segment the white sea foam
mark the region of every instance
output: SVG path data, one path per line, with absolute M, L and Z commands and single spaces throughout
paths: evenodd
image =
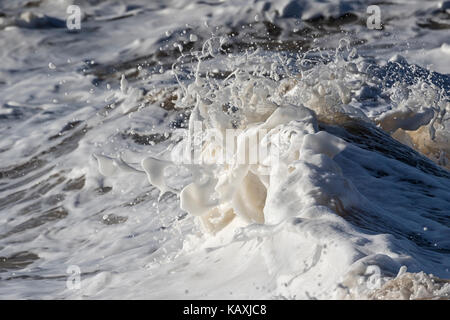
M 132 7 L 123 2 L 80 3 L 83 14 L 80 33 L 65 32 L 65 8 L 74 1 L 43 1 L 37 8 L 22 8 L 26 1 L 2 1 L 0 69 L 0 163 L 0 297 L 5 298 L 282 298 L 416 299 L 449 296 L 449 249 L 450 173 L 444 168 L 449 162 L 449 81 L 445 61 L 448 38 L 446 6 L 437 1 L 395 1 L 381 6 L 384 31 L 367 30 L 361 22 L 342 25 L 349 35 L 332 31 L 338 17 L 351 13 L 362 22 L 366 18 L 366 1 L 234 1 L 220 3 L 200 1 L 135 1 Z M 268 32 L 263 21 L 272 23 L 282 30 L 275 43 L 301 38 L 304 47 L 300 51 L 260 45 L 260 49 L 225 51 L 236 43 L 258 45 L 257 36 Z M 316 22 L 331 28 L 314 39 L 291 34 L 294 29 L 313 28 Z M 76 265 L 82 270 L 80 290 L 67 288 L 68 267 Z M 229 148 L 215 140 L 231 129 L 240 148 Z M 258 153 L 258 161 L 250 163 L 252 142 L 275 153 Z M 192 146 L 201 146 L 199 153 L 208 164 L 190 161 Z M 216 156 L 223 152 L 231 162 L 218 164 Z M 187 128 L 168 129 L 173 124 L 187 124 Z M 204 134 L 195 135 L 196 122 Z M 191 53 L 188 43 L 195 43 Z

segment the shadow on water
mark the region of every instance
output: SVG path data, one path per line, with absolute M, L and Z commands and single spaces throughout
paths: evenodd
M 3 272 L 18 270 L 26 268 L 27 266 L 31 264 L 35 261 L 39 259 L 39 256 L 31 252 L 23 251 L 24 252 L 19 252 L 11 255 L 7 257 L 0 256 L 0 273 Z
M 364 169 L 362 174 L 357 170 L 343 166 L 344 174 L 354 183 L 357 188 L 369 201 L 373 198 L 378 209 L 370 207 L 364 208 L 349 208 L 342 216 L 351 223 L 374 234 L 388 234 L 411 241 L 421 248 L 443 254 L 450 254 L 450 248 L 445 235 L 440 233 L 439 238 L 443 241 L 437 241 L 435 237 L 424 231 L 418 232 L 415 224 L 407 225 L 400 223 L 396 216 L 406 220 L 411 216 L 411 221 L 416 221 L 419 216 L 423 223 L 429 223 L 439 230 L 448 230 L 450 226 L 450 172 L 436 164 L 416 151 L 402 144 L 380 129 L 371 124 L 346 117 L 342 117 L 338 122 L 333 124 L 320 122 L 319 128 L 343 139 L 354 146 L 370 151 L 389 159 L 400 162 L 407 166 L 396 166 L 390 169 L 388 160 L 377 163 L 376 158 L 368 159 L 363 156 L 359 157 L 359 152 L 349 153 L 343 152 L 343 156 L 349 158 Z M 384 183 L 395 184 L 401 193 L 396 199 L 402 203 L 400 211 L 396 204 L 388 201 L 393 196 L 386 193 L 384 202 L 379 200 L 384 191 L 380 188 Z M 371 179 L 367 178 L 364 174 L 369 174 Z M 379 210 L 383 210 L 384 214 L 380 215 Z M 339 155 L 335 161 L 340 162 Z M 439 246 L 435 242 L 442 242 Z

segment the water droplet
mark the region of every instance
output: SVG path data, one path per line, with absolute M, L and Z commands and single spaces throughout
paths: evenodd
M 193 42 L 197 41 L 198 39 L 197 35 L 193 34 L 191 34 L 190 37 L 190 41 Z

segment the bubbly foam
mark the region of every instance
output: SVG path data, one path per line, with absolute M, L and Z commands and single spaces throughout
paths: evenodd
M 1 298 L 236 298 L 307 299 L 320 298 L 379 299 L 427 299 L 448 297 L 449 259 L 448 213 L 450 206 L 449 171 L 436 165 L 448 166 L 448 68 L 447 64 L 448 16 L 442 1 L 381 1 L 383 30 L 366 29 L 366 1 L 255 1 L 237 0 L 221 2 L 181 0 L 171 1 L 82 1 L 81 32 L 67 32 L 65 27 L 66 9 L 74 1 L 4 1 L 0 2 L 0 52 L 4 67 L 0 71 L 0 91 L 3 101 L 0 110 L 0 278 Z M 66 285 L 72 270 L 81 270 L 80 290 Z M 226 146 L 228 132 L 233 146 Z

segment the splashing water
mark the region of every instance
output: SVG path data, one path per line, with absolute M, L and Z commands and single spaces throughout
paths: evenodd
M 392 134 L 403 130 L 413 136 L 418 129 L 430 132 L 429 144 L 434 143 L 441 152 L 445 152 L 446 143 L 435 142 L 436 131 L 446 135 L 444 116 L 449 101 L 444 90 L 433 83 L 435 75 L 430 74 L 425 78 L 409 79 L 409 70 L 415 67 L 398 57 L 381 66 L 361 56 L 344 40 L 332 56 L 325 56 L 320 51 L 289 57 L 278 55 L 277 59 L 260 50 L 240 55 L 219 55 L 226 40 L 213 38 L 205 42 L 202 51 L 191 54 L 199 61 L 192 68 L 190 81 L 179 80 L 183 77 L 175 63 L 173 69 L 179 85 L 176 108 L 190 113 L 188 128 L 177 134 L 181 140 L 158 157 L 144 158 L 141 164 L 151 184 L 157 186 L 161 193 L 174 192 L 180 195 L 180 207 L 189 214 L 199 217 L 205 243 L 184 244 L 184 248 L 195 247 L 189 259 L 206 259 L 204 249 L 214 246 L 215 257 L 227 265 L 240 264 L 244 275 L 257 283 L 264 282 L 266 289 L 263 295 L 293 298 L 310 298 L 393 297 L 403 291 L 400 276 L 394 277 L 402 264 L 415 270 L 422 261 L 421 255 L 433 255 L 436 262 L 426 263 L 432 272 L 446 276 L 448 257 L 439 255 L 439 251 L 411 238 L 404 242 L 415 227 L 396 230 L 404 219 L 413 219 L 412 225 L 433 219 L 436 233 L 447 232 L 446 227 L 432 217 L 425 218 L 420 210 L 406 214 L 405 210 L 390 211 L 401 206 L 401 197 L 397 197 L 395 205 L 382 201 L 377 193 L 395 180 L 402 189 L 409 181 L 389 168 L 388 179 L 377 179 L 377 186 L 358 188 L 364 175 L 372 176 L 380 158 L 410 176 L 420 175 L 419 170 L 411 168 L 376 150 L 364 150 L 320 126 L 339 126 L 350 123 L 376 132 L 375 123 Z M 408 274 L 411 291 L 406 298 L 425 298 L 448 295 L 450 287 L 444 280 L 430 287 L 428 275 Z M 191 182 L 178 191 L 168 186 L 163 171 L 174 166 L 191 172 Z M 428 161 L 422 160 L 448 178 L 433 177 L 429 183 L 445 194 L 449 189 L 448 174 Z M 379 74 L 389 73 L 393 63 L 402 71 L 398 71 L 399 81 L 388 83 Z M 266 270 L 255 276 L 251 275 L 255 263 L 264 265 Z M 212 280 L 225 276 L 211 270 L 205 277 Z M 114 160 L 109 160 L 108 167 L 121 166 Z M 214 268 L 202 260 L 203 268 Z M 217 73 L 228 76 L 213 77 Z M 355 152 L 362 154 L 353 158 Z
M 247 2 L 236 0 L 221 3 L 135 0 L 132 6 L 118 1 L 84 2 L 80 33 L 66 32 L 62 13 L 71 2 L 42 1 L 31 6 L 11 0 L 0 3 L 1 54 L 5 65 L 0 71 L 0 90 L 3 101 L 0 107 L 0 281 L 1 298 L 114 298 L 373 299 L 447 299 L 450 292 L 449 275 L 450 151 L 449 108 L 448 43 L 448 11 L 433 1 L 382 3 L 383 30 L 365 30 L 366 2 L 330 0 L 319 3 L 308 1 Z M 79 290 L 66 285 L 73 269 L 81 271 Z

